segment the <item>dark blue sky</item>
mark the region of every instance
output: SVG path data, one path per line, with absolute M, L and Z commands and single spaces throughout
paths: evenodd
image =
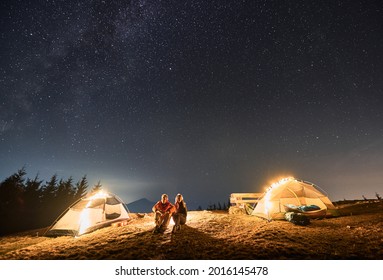
M 89 1 L 1 1 L 0 90 L 0 176 L 1 181 L 25 165 L 28 176 L 47 180 L 54 174 L 65 179 L 71 176 L 77 181 L 86 174 L 91 185 L 101 181 L 105 188 L 116 193 L 127 203 L 143 197 L 156 201 L 163 191 L 173 197 L 180 191 L 191 207 L 206 207 L 209 203 L 226 202 L 231 192 L 260 192 L 272 181 L 288 175 L 315 183 L 327 192 L 332 200 L 375 197 L 375 192 L 383 194 L 382 172 L 383 162 L 383 56 L 383 12 L 379 1 L 242 1 L 235 0 L 191 1 Z

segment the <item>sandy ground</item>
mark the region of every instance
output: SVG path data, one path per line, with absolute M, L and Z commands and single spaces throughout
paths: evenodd
M 331 259 L 383 259 L 383 202 L 348 206 L 340 209 L 342 216 L 338 217 L 311 221 L 308 226 L 299 226 L 286 221 L 275 221 L 269 222 L 256 217 L 238 214 L 233 215 L 223 211 L 193 211 L 189 212 L 187 224 L 179 232 L 171 234 L 172 224 L 164 234 L 152 234 L 154 224 L 152 214 L 139 215 L 133 214 L 130 222 L 126 226 L 104 228 L 77 238 L 71 237 L 60 237 L 54 238 L 42 236 L 43 229 L 0 238 L 0 259 L 7 260 L 49 260 L 53 259 L 72 260 L 86 259 L 91 260 L 111 259 L 116 260 L 133 259 L 137 260 L 160 259 L 172 260 L 199 259 L 214 260 L 241 259 L 245 260 L 260 259 L 268 260 L 275 259 L 312 259 L 316 260 Z

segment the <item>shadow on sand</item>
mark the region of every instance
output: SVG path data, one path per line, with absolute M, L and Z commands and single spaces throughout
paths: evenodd
M 129 248 L 125 248 L 126 253 L 124 259 L 137 259 L 141 260 L 150 259 L 179 260 L 201 260 L 254 259 L 280 259 L 278 252 L 272 253 L 273 250 L 266 252 L 261 252 L 252 247 L 245 244 L 239 244 L 226 239 L 219 239 L 188 225 L 184 225 L 181 230 L 171 234 L 171 226 L 162 234 L 153 234 L 152 230 L 137 233 L 130 237 L 136 239 L 129 247 L 129 240 L 126 240 L 126 244 Z M 151 243 L 148 250 L 143 248 L 148 248 L 148 243 Z

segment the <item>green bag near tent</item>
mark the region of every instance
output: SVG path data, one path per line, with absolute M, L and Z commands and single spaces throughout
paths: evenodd
M 301 225 L 304 226 L 310 224 L 310 219 L 306 216 L 300 213 L 288 212 L 286 213 L 285 214 L 285 219 L 290 222 L 297 225 Z

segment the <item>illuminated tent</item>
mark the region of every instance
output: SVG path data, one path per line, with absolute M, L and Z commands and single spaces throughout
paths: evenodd
M 334 206 L 326 194 L 315 185 L 311 183 L 293 178 L 285 178 L 271 185 L 259 200 L 251 214 L 260 217 L 270 220 L 275 219 L 285 219 L 285 213 L 291 211 L 291 206 L 317 206 L 318 210 L 304 213 L 302 214 L 316 218 L 334 215 L 336 211 Z
M 90 196 L 86 196 L 80 199 L 73 204 L 59 216 L 45 234 L 47 236 L 55 236 L 66 235 L 79 236 L 83 234 L 88 233 L 103 227 L 109 226 L 113 223 L 124 221 L 130 218 L 128 209 L 121 199 L 114 194 L 103 192 L 102 191 Z

